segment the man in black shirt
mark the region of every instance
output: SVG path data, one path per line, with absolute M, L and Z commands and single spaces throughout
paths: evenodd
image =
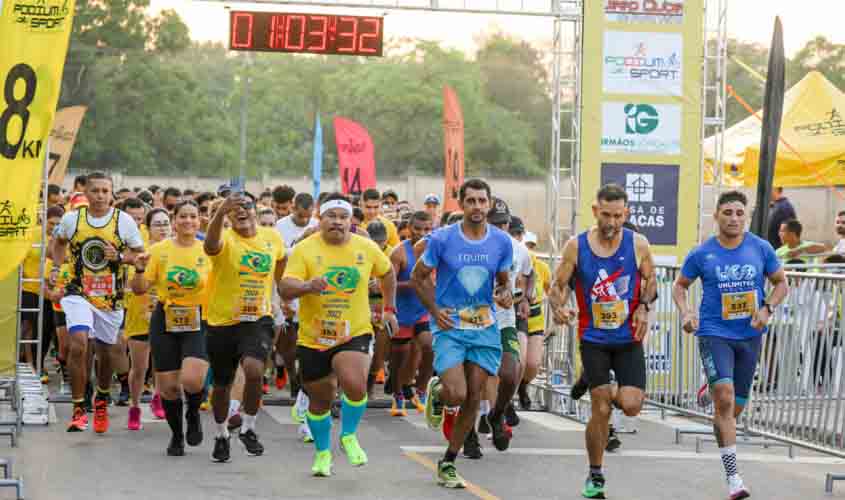
M 786 221 L 792 219 L 797 219 L 797 215 L 795 210 L 788 198 L 784 196 L 782 187 L 774 187 L 772 195 L 772 202 L 770 206 L 769 212 L 767 234 L 767 239 L 775 249 L 780 248 L 783 244 L 779 235 L 779 231 L 782 224 Z

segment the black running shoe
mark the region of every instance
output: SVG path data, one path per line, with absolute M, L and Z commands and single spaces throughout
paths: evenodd
M 616 450 L 621 447 L 622 443 L 617 435 L 613 426 L 610 426 L 609 431 L 608 437 L 608 441 L 606 447 L 606 451 L 610 452 L 614 452 Z
M 576 382 L 572 387 L 570 393 L 570 397 L 574 400 L 578 400 L 585 395 L 589 388 L 589 384 L 588 383 L 582 374 Z
M 463 447 L 463 456 L 469 459 L 481 459 L 483 456 L 482 448 L 479 441 L 478 435 L 473 428 L 466 436 Z
M 239 437 L 245 448 L 248 455 L 253 456 L 261 456 L 264 451 L 263 445 L 259 442 L 258 437 L 254 431 L 250 429 L 245 432 L 240 433 Z
M 491 433 L 491 429 L 489 423 L 487 415 L 481 415 L 479 418 L 478 429 L 478 433 L 486 435 Z
M 185 437 L 186 441 L 189 446 L 197 446 L 203 442 L 203 431 L 200 416 L 198 410 L 192 411 L 186 411 L 186 419 L 187 429 Z
M 519 425 L 520 421 L 519 417 L 516 412 L 513 402 L 511 402 L 505 409 L 505 420 L 508 426 L 515 427 Z
M 215 438 L 215 442 L 213 451 L 212 455 L 212 459 L 214 462 L 221 463 L 229 462 L 230 458 L 230 437 L 225 437 L 219 436 Z
M 512 437 L 512 432 L 505 422 L 504 414 L 497 417 L 490 415 L 488 417 L 492 433 L 492 437 L 493 443 L 497 450 L 504 451 L 508 449 L 510 441 Z
M 527 392 L 527 384 L 522 383 L 519 388 L 518 393 L 519 403 L 522 410 L 526 411 L 531 410 L 532 402 Z
M 184 456 L 185 454 L 184 439 L 176 436 L 172 436 L 166 452 L 168 456 Z

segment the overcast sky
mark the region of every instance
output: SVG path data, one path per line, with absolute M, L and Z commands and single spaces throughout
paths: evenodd
M 774 17 L 780 15 L 784 24 L 786 51 L 790 54 L 801 48 L 806 42 L 819 35 L 823 35 L 836 42 L 845 43 L 845 31 L 841 28 L 845 15 L 845 0 L 727 0 L 729 4 L 729 33 L 740 39 L 769 44 Z M 542 18 L 444 13 L 433 13 L 414 11 L 393 11 L 387 16 L 385 31 L 387 37 L 406 36 L 438 40 L 448 45 L 470 51 L 475 46 L 474 36 L 497 27 L 530 41 L 550 43 L 552 31 L 552 20 Z M 191 0 L 151 0 L 153 9 L 174 8 L 189 26 L 192 38 L 200 40 L 226 41 L 228 20 L 222 3 Z M 342 12 L 355 14 L 351 9 L 283 6 L 270 7 L 245 4 L 228 4 L 241 9 L 321 12 Z M 382 11 L 366 10 L 362 14 L 382 14 Z M 548 0 L 525 0 L 547 2 Z

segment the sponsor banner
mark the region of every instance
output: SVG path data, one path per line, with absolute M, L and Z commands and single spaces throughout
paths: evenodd
M 677 33 L 606 31 L 604 38 L 603 69 L 603 89 L 605 93 L 616 94 L 659 95 L 683 96 L 683 34 Z
M 605 18 L 607 22 L 630 23 L 645 23 L 678 25 L 682 24 L 684 16 L 684 0 L 605 0 Z
M 629 199 L 630 221 L 646 236 L 651 244 L 672 246 L 678 244 L 678 208 L 680 172 L 680 165 L 657 165 L 635 164 L 603 163 L 601 173 L 601 184 L 614 183 L 624 186 Z
M 376 168 L 374 156 L 374 145 L 367 129 L 358 123 L 343 117 L 335 117 L 334 122 L 336 143 L 338 156 L 339 174 L 341 180 L 342 192 L 346 194 L 361 193 L 367 189 L 376 187 Z
M 82 105 L 59 109 L 56 113 L 52 130 L 50 134 L 50 145 L 48 175 L 50 184 L 62 185 L 73 148 L 81 123 L 87 108 Z
M 682 114 L 680 105 L 669 105 L 617 102 L 603 102 L 602 107 L 602 125 L 601 152 L 606 154 L 621 153 L 667 155 L 677 155 L 681 153 Z

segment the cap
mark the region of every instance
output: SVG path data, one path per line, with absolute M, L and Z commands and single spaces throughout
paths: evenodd
M 232 187 L 228 184 L 224 184 L 219 186 L 217 190 L 217 194 L 220 196 L 224 196 L 232 191 Z
M 538 242 L 538 236 L 534 233 L 530 231 L 526 232 L 523 239 L 523 243 L 527 244 L 532 243 L 536 245 Z
M 492 207 L 487 214 L 487 219 L 489 223 L 498 225 L 499 224 L 506 224 L 510 222 L 511 218 L 509 209 L 506 203 L 502 200 L 498 198 L 493 198 Z
M 384 242 L 388 239 L 386 226 L 380 221 L 376 220 L 369 223 L 366 228 L 367 232 L 372 240 L 376 242 Z
M 397 194 L 394 190 L 390 189 L 387 190 L 385 190 L 382 194 L 382 199 L 384 199 L 390 196 L 396 199 L 396 200 L 400 200 Z
M 509 230 L 509 234 L 516 235 L 521 234 L 525 232 L 525 227 L 522 219 L 516 216 L 511 216 Z
M 441 203 L 439 196 L 433 193 L 429 193 L 425 198 L 424 200 L 424 204 L 426 205 L 431 204 L 440 205 Z

